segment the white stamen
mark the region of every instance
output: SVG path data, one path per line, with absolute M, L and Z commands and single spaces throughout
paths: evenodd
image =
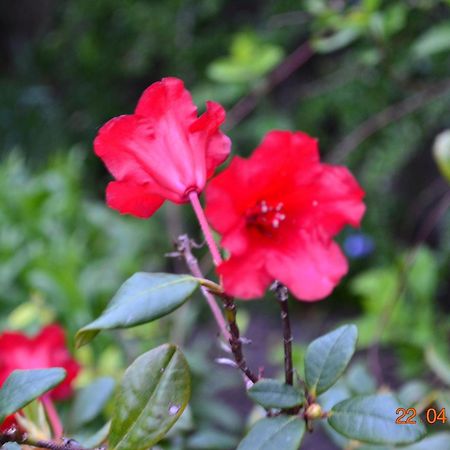
M 264 202 L 265 201 L 261 202 L 261 211 L 262 213 L 266 213 L 270 210 L 269 209 L 266 203 Z

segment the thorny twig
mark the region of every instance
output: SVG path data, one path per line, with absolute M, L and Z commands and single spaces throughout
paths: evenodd
M 90 450 L 81 446 L 79 443 L 72 439 L 64 439 L 62 445 L 49 440 L 36 440 L 29 438 L 27 434 L 21 432 L 14 426 L 13 426 L 0 434 L 0 447 L 9 442 L 16 443 L 20 445 L 25 445 L 43 449 L 54 450 Z M 106 450 L 106 447 L 98 447 L 93 450 Z
M 183 257 L 192 274 L 198 278 L 204 278 L 197 259 L 195 257 L 192 252 L 192 248 L 196 244 L 185 234 L 178 237 L 176 245 L 177 245 L 177 252 L 176 254 Z M 202 286 L 201 289 L 203 295 L 207 301 L 219 328 L 224 338 L 229 342 L 230 334 L 227 329 L 226 324 L 221 311 L 214 297 L 206 287 Z
M 251 382 L 255 383 L 259 379 L 248 366 L 243 354 L 242 347 L 242 340 L 240 336 L 240 332 L 236 320 L 236 306 L 233 298 L 223 293 L 217 295 L 222 299 L 225 310 L 225 314 L 228 325 L 228 330 L 225 324 L 223 316 L 211 292 L 206 287 L 202 286 L 202 292 L 209 304 L 225 338 L 229 343 L 236 363 L 239 368 Z M 177 248 L 179 255 L 183 257 L 192 274 L 198 278 L 204 278 L 199 266 L 198 261 L 192 253 L 193 241 L 186 235 L 181 235 L 177 241 Z

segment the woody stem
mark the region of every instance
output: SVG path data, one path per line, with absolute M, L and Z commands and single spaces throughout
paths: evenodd
M 54 439 L 60 439 L 63 434 L 63 427 L 57 411 L 49 395 L 44 395 L 42 398 L 42 403 L 44 407 L 46 412 L 53 431 Z
M 203 274 L 201 271 L 198 261 L 192 253 L 191 245 L 192 245 L 191 241 L 187 235 L 178 236 L 177 245 L 178 251 L 183 255 L 184 259 L 192 274 L 198 278 L 204 278 Z M 214 297 L 208 289 L 204 285 L 201 288 L 202 293 L 206 300 L 220 330 L 224 338 L 229 342 L 230 334 L 227 328 L 226 323 L 221 311 Z
M 284 345 L 284 355 L 285 377 L 286 384 L 293 385 L 293 373 L 292 350 L 292 342 L 293 340 L 289 315 L 288 302 L 288 290 L 284 285 L 277 281 L 272 285 L 272 287 L 280 306 L 283 331 Z
M 7 430 L 0 434 L 0 447 L 4 444 L 10 442 L 14 442 L 21 445 L 31 446 L 36 447 L 41 449 L 56 450 L 72 450 L 76 447 L 76 450 L 89 450 L 80 446 L 74 447 L 72 443 L 60 444 L 51 441 L 45 440 L 35 440 L 28 437 L 26 433 L 19 432 L 15 427 L 11 429 Z
M 236 320 L 236 306 L 233 298 L 225 294 L 220 294 L 226 311 L 226 318 L 228 323 L 230 334 L 231 335 L 229 341 L 231 349 L 237 365 L 241 371 L 245 374 L 248 379 L 254 383 L 258 382 L 258 376 L 254 374 L 248 366 L 242 351 L 242 341 L 240 337 L 240 332 Z
M 219 251 L 210 229 L 202 207 L 200 203 L 198 195 L 196 191 L 191 191 L 189 194 L 189 199 L 191 203 L 198 220 L 207 244 L 211 253 L 214 264 L 216 267 L 222 263 L 222 258 Z

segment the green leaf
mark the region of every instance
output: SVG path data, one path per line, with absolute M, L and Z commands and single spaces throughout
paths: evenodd
M 3 450 L 21 450 L 22 448 L 20 445 L 15 443 L 9 442 L 10 443 L 6 443 L 0 448 Z
M 305 382 L 312 395 L 319 395 L 327 390 L 337 381 L 344 371 L 354 353 L 357 339 L 357 328 L 353 325 L 345 325 L 313 341 L 307 348 L 305 359 Z
M 435 375 L 442 381 L 448 385 L 450 385 L 450 362 L 440 353 L 437 350 L 434 346 L 429 346 L 425 351 L 425 360 L 428 365 Z
M 411 407 L 423 399 L 431 392 L 431 388 L 427 384 L 422 381 L 418 380 L 412 380 L 407 383 L 401 387 L 401 389 L 397 392 L 397 396 L 402 405 L 407 407 Z
M 109 399 L 113 391 L 115 383 L 111 377 L 102 377 L 95 380 L 89 385 L 77 392 L 73 406 L 70 415 L 72 428 L 77 429 L 90 422 L 98 416 Z
M 424 57 L 450 50 L 450 22 L 447 21 L 433 27 L 420 36 L 419 37 L 414 44 L 412 48 L 413 52 L 416 57 Z
M 433 155 L 437 165 L 441 173 L 450 184 L 450 129 L 447 129 L 437 135 L 434 142 L 433 147 Z
M 207 429 L 198 432 L 188 438 L 187 443 L 187 448 L 195 450 L 227 450 L 231 448 L 235 448 L 237 443 L 236 438 L 226 433 L 219 431 L 211 429 Z
M 341 49 L 345 47 L 351 43 L 359 37 L 361 33 L 358 29 L 347 28 L 347 29 L 340 30 L 330 36 L 326 37 L 318 37 L 313 39 L 311 43 L 313 49 L 319 53 L 329 53 Z
M 345 378 L 345 382 L 347 386 L 354 395 L 363 395 L 374 394 L 377 389 L 377 384 L 375 379 L 369 372 L 364 364 L 360 363 L 356 363 L 350 367 L 346 374 Z
M 110 430 L 111 422 L 109 421 L 102 427 L 98 431 L 91 435 L 79 440 L 80 444 L 85 448 L 95 448 L 99 447 L 107 440 Z
M 234 36 L 230 51 L 229 57 L 220 58 L 212 62 L 207 68 L 207 75 L 212 80 L 221 83 L 243 83 L 254 82 L 271 70 L 280 62 L 283 56 L 283 50 L 278 46 L 262 42 L 257 35 L 250 33 L 238 33 Z
M 426 438 L 419 442 L 406 447 L 402 447 L 401 450 L 446 450 L 450 448 L 450 432 L 439 432 Z
M 298 450 L 305 431 L 305 424 L 303 420 L 296 416 L 289 416 L 281 415 L 273 418 L 265 418 L 257 422 L 254 426 L 244 438 L 236 450 Z
M 261 379 L 249 389 L 247 393 L 252 400 L 266 408 L 289 408 L 297 406 L 303 403 L 305 397 L 297 389 L 278 380 L 272 379 Z
M 79 330 L 76 336 L 77 347 L 87 344 L 102 330 L 109 329 L 126 328 L 152 321 L 168 314 L 178 308 L 187 300 L 199 283 L 195 278 L 189 275 L 178 275 L 162 273 L 153 274 L 140 272 L 135 274 L 122 285 L 106 309 L 99 318 Z
M 66 376 L 66 371 L 62 368 L 50 368 L 48 369 L 20 370 L 13 371 L 5 381 L 0 391 L 0 424 L 5 418 L 5 417 L 16 412 L 34 400 L 50 390 L 62 382 Z
M 397 424 L 395 420 L 399 417 L 396 413 L 397 409 L 401 406 L 392 394 L 383 394 L 381 395 L 358 396 L 342 401 L 333 407 L 328 422 L 336 431 L 349 438 L 358 440 L 369 444 L 392 445 L 409 444 L 418 440 L 424 436 L 426 431 L 424 426 L 419 417 L 415 417 L 417 424 Z
M 110 433 L 109 446 L 110 450 L 146 450 L 162 439 L 181 415 L 187 405 L 190 395 L 190 375 L 188 365 L 182 353 L 174 344 L 164 344 L 138 357 L 129 367 L 126 371 L 116 398 Z

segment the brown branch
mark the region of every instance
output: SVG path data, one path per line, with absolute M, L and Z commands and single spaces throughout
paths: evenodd
M 292 356 L 292 342 L 293 340 L 289 315 L 288 302 L 288 289 L 284 285 L 277 281 L 271 287 L 275 294 L 281 309 L 281 317 L 283 330 L 284 346 L 284 355 L 285 377 L 286 384 L 293 385 L 293 373 L 294 375 Z
M 177 242 L 177 255 L 183 256 L 184 259 L 189 269 L 194 276 L 200 279 L 205 279 L 199 265 L 198 261 L 192 252 L 193 241 L 185 234 L 178 237 Z M 214 297 L 208 289 L 202 284 L 201 289 L 202 293 L 206 300 L 210 309 L 223 336 L 227 341 L 230 339 L 230 335 L 226 327 L 226 324 L 221 311 Z
M 381 129 L 428 104 L 433 101 L 437 100 L 446 94 L 450 93 L 450 80 L 447 79 L 390 106 L 371 117 L 361 124 L 341 141 L 337 145 L 328 155 L 327 160 L 333 163 L 337 163 L 341 162 L 364 141 Z
M 229 110 L 225 127 L 226 130 L 230 130 L 252 112 L 261 97 L 265 96 L 279 84 L 285 80 L 311 58 L 314 53 L 308 42 L 304 42 L 295 50 L 282 61 L 280 65 L 273 70 L 262 83 L 256 85 L 249 94 L 241 99 Z
M 237 309 L 233 298 L 225 294 L 219 294 L 223 301 L 230 333 L 230 337 L 229 341 L 231 349 L 237 365 L 250 381 L 254 383 L 258 382 L 258 376 L 254 374 L 248 366 L 243 354 L 242 345 L 242 340 L 240 336 L 240 332 L 236 320 L 236 313 Z
M 249 368 L 243 354 L 239 328 L 236 322 L 236 306 L 233 298 L 221 293 L 218 296 L 222 299 L 225 310 L 225 317 L 228 324 L 228 331 L 225 326 L 221 327 L 223 333 L 229 343 L 236 363 L 240 370 L 245 374 L 248 379 L 254 383 L 259 379 Z M 193 242 L 186 234 L 178 237 L 177 246 L 178 252 L 184 259 L 191 272 L 195 277 L 204 279 L 204 277 L 199 266 L 198 261 L 192 252 L 192 248 Z M 213 295 L 209 290 L 202 286 L 202 293 L 207 299 L 211 307 L 211 300 L 217 309 L 218 307 Z M 223 319 L 220 309 L 218 309 L 221 318 Z M 216 321 L 220 320 L 215 313 Z
M 75 440 L 71 439 L 64 440 L 63 444 L 59 444 L 49 440 L 35 440 L 28 437 L 26 433 L 20 432 L 16 427 L 12 426 L 12 427 L 0 434 L 0 447 L 4 444 L 11 442 L 16 443 L 20 445 L 24 445 L 31 446 L 43 449 L 54 450 L 88 450 L 78 444 Z M 105 447 L 100 447 L 94 450 L 105 450 Z

